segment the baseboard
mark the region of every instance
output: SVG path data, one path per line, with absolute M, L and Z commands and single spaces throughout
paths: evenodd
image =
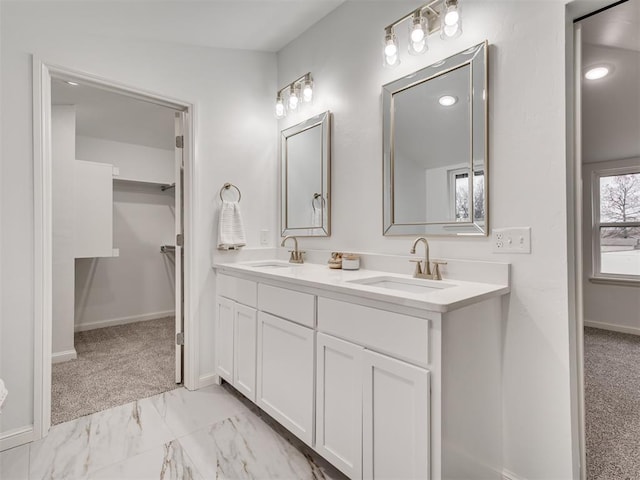
M 512 472 L 505 469 L 503 469 L 502 474 L 502 480 L 525 480 L 524 478 L 517 475 Z
M 33 441 L 34 433 L 33 426 L 16 428 L 0 434 L 0 451 L 7 450 Z
M 199 377 L 198 388 L 199 389 L 204 388 L 208 386 L 216 384 L 219 385 L 220 383 L 220 378 L 218 375 L 214 374 L 209 374 Z
M 139 315 L 110 319 L 76 325 L 74 328 L 75 332 L 79 332 L 84 331 L 113 326 L 152 320 L 175 315 L 175 311 L 171 310 L 169 311 L 165 311 Z
M 75 349 L 52 353 L 51 360 L 51 364 L 61 363 L 77 359 L 77 353 Z
M 640 335 L 640 327 L 625 326 L 600 322 L 591 321 L 584 319 L 584 326 L 589 327 L 624 333 L 636 335 Z

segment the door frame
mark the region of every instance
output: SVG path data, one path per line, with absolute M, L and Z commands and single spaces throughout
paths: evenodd
M 584 326 L 583 293 L 584 284 L 583 269 L 583 236 L 582 141 L 581 127 L 582 123 L 581 86 L 581 36 L 580 21 L 627 0 L 572 0 L 566 5 L 565 18 L 565 81 L 566 103 L 566 180 L 568 279 L 568 297 L 570 364 L 572 458 L 574 478 L 586 480 L 585 396 L 584 383 Z
M 195 316 L 197 305 L 192 286 L 196 284 L 195 277 L 193 221 L 195 201 L 195 107 L 193 103 L 149 91 L 67 67 L 46 62 L 34 55 L 33 60 L 33 129 L 34 195 L 34 382 L 33 415 L 34 421 L 33 440 L 37 440 L 47 435 L 51 424 L 52 292 L 52 176 L 51 119 L 51 78 L 58 78 L 76 81 L 103 89 L 185 112 L 183 217 L 184 221 L 184 342 L 183 385 L 191 390 L 199 388 L 198 357 L 198 346 L 199 326 Z

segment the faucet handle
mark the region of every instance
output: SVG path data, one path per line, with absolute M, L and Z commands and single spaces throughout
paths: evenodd
M 442 275 L 440 269 L 440 265 L 447 265 L 447 262 L 443 261 L 433 261 L 433 268 L 432 279 L 435 280 L 442 280 Z
M 422 275 L 422 260 L 418 259 L 411 259 L 408 261 L 416 263 L 416 269 L 415 267 L 414 277 L 417 277 Z

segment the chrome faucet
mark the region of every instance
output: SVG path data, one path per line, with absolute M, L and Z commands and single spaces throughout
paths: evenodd
M 425 246 L 425 256 L 424 260 L 409 260 L 416 263 L 416 267 L 413 276 L 416 278 L 420 278 L 436 280 L 442 280 L 442 276 L 440 270 L 440 265 L 446 265 L 446 262 L 438 261 L 433 261 L 433 272 L 432 274 L 429 252 L 429 245 L 427 239 L 424 237 L 417 237 L 415 240 L 410 250 L 410 254 L 415 254 L 418 243 L 423 242 Z
M 304 263 L 303 254 L 306 252 L 298 250 L 298 245 L 297 238 L 292 235 L 286 235 L 283 239 L 280 246 L 284 247 L 286 242 L 289 238 L 293 239 L 294 243 L 294 250 L 290 250 L 291 255 L 290 256 L 289 263 L 293 263 L 300 264 Z
M 410 250 L 411 255 L 416 253 L 416 248 L 419 242 L 423 242 L 425 246 L 425 254 L 424 263 L 420 260 L 409 260 L 416 263 L 416 267 L 413 275 L 415 279 L 416 278 L 432 278 L 432 275 L 430 267 L 429 248 L 428 240 L 424 237 L 419 237 L 415 239 L 415 240 Z

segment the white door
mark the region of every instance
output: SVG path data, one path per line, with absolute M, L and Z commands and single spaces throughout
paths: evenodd
M 397 480 L 406 479 L 416 480 L 430 478 L 430 470 L 429 371 L 364 349 L 363 357 L 363 478 L 376 480 L 389 479 Z
M 175 185 L 175 203 L 174 207 L 175 215 L 175 232 L 176 236 L 175 247 L 175 325 L 176 339 L 175 362 L 175 380 L 177 384 L 182 382 L 184 346 L 184 280 L 183 255 L 184 235 L 183 212 L 184 147 L 185 131 L 185 112 L 175 112 L 175 133 L 176 137 L 175 150 L 175 173 L 174 177 Z
M 234 313 L 235 303 L 232 301 L 223 297 L 217 297 L 216 302 L 215 344 L 216 366 L 216 373 L 233 385 L 234 334 Z
M 256 309 L 242 305 L 236 303 L 234 311 L 234 337 L 233 348 L 234 352 L 233 367 L 233 384 L 237 390 L 244 394 L 246 397 L 255 402 L 256 398 L 256 360 L 257 316 Z
M 316 423 L 315 448 L 323 457 L 352 479 L 362 479 L 362 359 L 363 347 L 318 332 L 316 342 L 317 348 Z
M 314 330 L 265 313 L 258 312 L 258 355 L 257 404 L 286 428 L 311 447 L 313 440 L 314 374 Z

